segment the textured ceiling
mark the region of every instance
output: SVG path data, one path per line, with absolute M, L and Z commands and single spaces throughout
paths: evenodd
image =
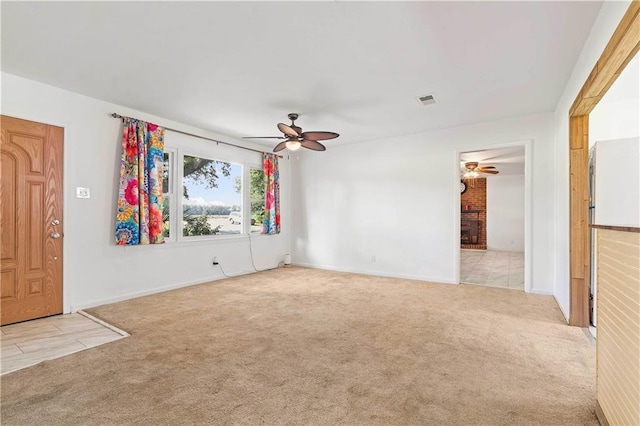
M 301 113 L 297 124 L 305 130 L 332 130 L 342 135 L 326 145 L 349 143 L 552 110 L 554 109 L 602 2 L 551 2 L 256 2 L 60 2 L 2 2 L 2 69 L 6 72 L 235 137 L 277 135 L 276 122 L 285 122 L 288 111 Z M 438 103 L 424 108 L 415 97 L 433 93 Z

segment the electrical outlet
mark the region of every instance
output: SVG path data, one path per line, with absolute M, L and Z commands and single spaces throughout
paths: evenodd
M 76 197 L 79 198 L 90 198 L 90 190 L 89 188 L 81 187 L 77 187 L 76 190 Z
M 220 263 L 217 261 L 217 257 L 214 256 L 212 264 L 214 265 L 218 265 Z
M 371 257 L 371 262 L 374 263 L 376 262 L 376 257 L 375 255 Z

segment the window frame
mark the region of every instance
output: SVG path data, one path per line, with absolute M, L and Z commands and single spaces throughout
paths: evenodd
M 249 218 L 248 219 L 248 229 L 245 231 L 249 234 L 253 236 L 264 235 L 264 230 L 261 223 L 261 231 L 257 232 L 252 232 L 251 225 L 251 189 L 252 188 L 248 187 L 246 192 L 247 204 L 246 204 L 249 208 L 247 209 Z M 259 170 L 264 173 L 263 165 L 254 163 L 249 163 L 246 167 L 246 172 L 245 179 L 248 184 L 251 185 L 251 178 L 250 174 L 252 169 L 255 170 Z
M 163 203 L 165 196 L 169 196 L 170 201 L 169 204 L 169 237 L 164 237 L 164 241 L 168 243 L 177 242 L 177 224 L 178 224 L 175 212 L 176 212 L 175 206 L 176 202 L 175 191 L 176 186 L 175 183 L 175 177 L 177 153 L 177 149 L 165 147 L 163 153 L 168 155 L 169 174 L 167 179 L 168 185 L 168 192 L 165 193 L 163 187 Z

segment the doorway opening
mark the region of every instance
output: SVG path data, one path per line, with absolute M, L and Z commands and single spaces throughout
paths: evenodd
M 636 53 L 607 91 L 600 101 L 589 114 L 588 157 L 588 175 L 589 205 L 588 219 L 589 225 L 612 225 L 621 224 L 635 226 L 640 224 L 640 206 L 638 192 L 625 190 L 624 183 L 640 181 L 640 175 L 637 164 L 640 153 L 640 54 Z M 590 263 L 589 326 L 594 337 L 597 324 L 597 301 L 598 287 L 597 254 L 597 229 L 591 228 L 589 234 Z
M 459 153 L 460 203 L 459 283 L 505 288 L 524 291 L 526 280 L 525 266 L 526 202 L 525 161 L 526 144 L 513 144 L 479 149 Z

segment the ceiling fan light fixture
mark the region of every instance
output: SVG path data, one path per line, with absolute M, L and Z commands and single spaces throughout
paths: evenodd
M 298 117 L 298 113 L 291 113 L 287 115 L 291 121 L 291 125 L 287 125 L 283 123 L 278 123 L 277 127 L 284 136 L 252 137 L 246 137 L 250 139 L 256 138 L 277 139 L 282 140 L 274 147 L 273 152 L 278 152 L 288 148 L 291 151 L 295 151 L 303 147 L 310 150 L 317 151 L 325 151 L 326 147 L 317 140 L 327 140 L 336 138 L 340 135 L 335 132 L 321 131 L 302 132 L 302 128 L 295 125 L 295 121 Z
M 301 143 L 298 141 L 294 140 L 290 140 L 286 142 L 286 148 L 292 151 L 298 150 L 301 146 Z

